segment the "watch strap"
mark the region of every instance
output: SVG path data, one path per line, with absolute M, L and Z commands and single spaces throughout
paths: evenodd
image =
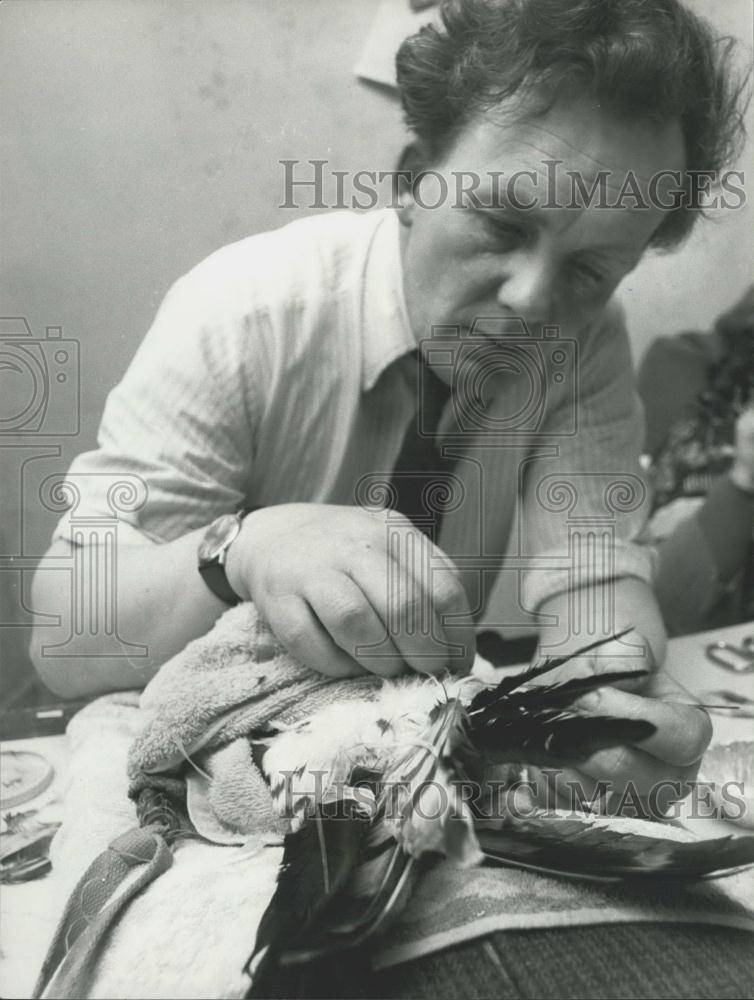
M 241 602 L 241 598 L 232 588 L 228 582 L 224 564 L 217 560 L 198 567 L 206 586 L 218 597 L 230 606 L 234 606 Z
M 230 606 L 234 606 L 241 602 L 242 598 L 233 590 L 227 578 L 225 561 L 229 547 L 238 535 L 236 533 L 214 558 L 206 562 L 199 564 L 198 569 L 207 587 L 220 599 Z M 261 508 L 257 507 L 247 508 L 243 507 L 234 512 L 238 519 L 240 525 L 246 515 Z

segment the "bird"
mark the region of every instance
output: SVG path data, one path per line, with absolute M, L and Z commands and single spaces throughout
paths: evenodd
M 564 851 L 580 871 L 602 867 L 619 872 L 703 872 L 754 861 L 754 837 L 718 838 L 716 848 L 700 851 L 698 843 L 687 843 L 639 834 L 614 834 L 609 827 L 576 819 L 567 836 L 535 811 L 522 819 L 500 814 L 491 821 L 482 819 L 491 779 L 506 781 L 527 765 L 576 765 L 601 748 L 640 742 L 656 732 L 648 720 L 583 715 L 573 704 L 576 698 L 599 687 L 643 679 L 646 669 L 625 670 L 549 682 L 547 676 L 571 659 L 630 632 L 630 627 L 566 656 L 549 657 L 490 686 L 472 678 L 444 678 L 414 675 L 386 681 L 372 700 L 332 704 L 266 740 L 261 763 L 278 813 L 290 820 L 274 894 L 259 923 L 252 952 L 244 967 L 250 997 L 265 995 L 269 977 L 282 967 L 316 962 L 328 956 L 367 949 L 405 905 L 427 862 L 443 856 L 463 868 L 496 861 L 557 870 Z

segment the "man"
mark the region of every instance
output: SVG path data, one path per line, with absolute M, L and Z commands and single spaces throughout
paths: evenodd
M 118 525 L 118 614 L 122 634 L 148 646 L 148 660 L 56 658 L 53 646 L 69 634 L 71 594 L 44 562 L 34 582 L 35 608 L 61 614 L 60 636 L 38 626 L 32 654 L 44 681 L 63 696 L 138 686 L 237 599 L 253 599 L 291 653 L 316 670 L 333 675 L 469 668 L 490 582 L 513 536 L 517 537 L 523 606 L 543 624 L 542 647 L 561 652 L 630 622 L 637 630 L 629 645 L 609 644 L 579 665 L 586 671 L 662 664 L 665 636 L 644 553 L 631 542 L 644 517 L 641 501 L 611 506 L 611 529 L 585 561 L 568 562 L 568 523 L 555 484 L 570 481 L 579 517 L 594 525 L 604 518 L 606 480 L 635 483 L 642 437 L 626 335 L 611 295 L 648 248 L 676 243 L 689 228 L 697 200 L 688 171 L 720 168 L 736 128 L 736 97 L 708 29 L 674 0 L 536 0 L 502 3 L 468 0 L 446 8 L 442 30 L 427 29 L 405 42 L 398 56 L 398 84 L 424 169 L 398 211 L 328 213 L 224 248 L 174 285 L 125 378 L 108 399 L 97 450 L 76 460 L 70 474 L 83 493 L 76 513 L 104 511 L 112 473 L 136 474 L 146 483 L 147 501 Z M 585 766 L 585 781 L 632 778 L 644 793 L 660 778 L 691 776 L 709 738 L 709 720 L 659 670 L 640 693 L 603 688 L 583 709 L 647 717 L 658 729 L 643 745 L 597 754 Z M 426 371 L 454 388 L 438 428 L 461 500 L 450 504 L 430 542 L 401 515 L 356 505 L 371 480 L 398 468 L 406 429 L 424 416 Z M 506 332 L 513 321 L 521 321 L 545 368 L 540 415 L 530 426 L 514 424 L 531 403 L 524 345 L 511 365 Z M 547 333 L 555 328 L 561 343 L 575 343 L 576 368 L 558 382 Z M 49 558 L 70 553 L 71 521 L 63 519 Z M 479 179 L 457 199 L 443 195 L 470 174 Z M 473 339 L 488 343 L 469 359 L 463 348 Z M 465 427 L 462 410 L 472 403 L 477 419 Z M 226 519 L 241 506 L 252 513 Z M 432 627 L 415 626 L 425 612 Z

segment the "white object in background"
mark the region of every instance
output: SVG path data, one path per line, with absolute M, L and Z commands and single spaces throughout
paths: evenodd
M 394 88 L 396 87 L 395 58 L 398 49 L 405 38 L 419 30 L 422 26 L 438 19 L 439 11 L 435 6 L 416 11 L 412 10 L 407 0 L 382 0 L 372 23 L 365 46 L 353 72 L 359 78 Z
M 28 802 L 46 790 L 54 779 L 54 767 L 39 753 L 28 751 L 5 750 L 0 753 L 0 808 L 4 811 Z

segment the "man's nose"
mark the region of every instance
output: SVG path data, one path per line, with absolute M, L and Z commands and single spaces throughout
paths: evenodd
M 520 316 L 530 325 L 544 324 L 552 319 L 555 278 L 554 269 L 548 261 L 538 256 L 521 254 L 514 259 L 508 259 L 503 277 L 500 283 L 497 296 L 498 305 L 508 314 Z

